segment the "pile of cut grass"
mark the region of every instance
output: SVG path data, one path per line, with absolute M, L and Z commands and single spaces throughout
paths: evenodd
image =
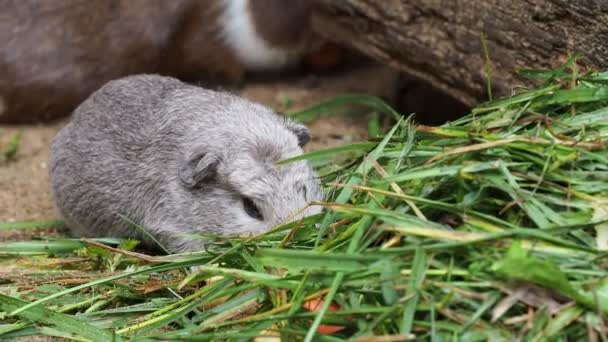
M 607 335 L 608 289 L 605 252 L 608 248 L 608 104 L 608 72 L 578 73 L 572 60 L 558 70 L 523 72 L 544 82 L 542 86 L 475 108 L 469 115 L 440 127 L 417 126 L 376 99 L 363 96 L 341 97 L 296 115 L 302 120 L 346 103 L 365 104 L 379 113 L 399 118 L 386 135 L 368 142 L 314 152 L 304 156 L 316 165 L 329 193 L 323 214 L 279 227 L 262 236 L 242 240 L 205 236 L 211 241 L 207 250 L 198 254 L 154 257 L 133 252 L 134 242 L 109 239 L 82 241 L 64 239 L 0 243 L 3 270 L 0 300 L 0 334 L 6 339 L 39 334 L 83 341 L 140 340 L 214 340 L 245 341 L 262 336 L 274 336 L 278 340 L 360 341 L 445 340 L 479 341 L 484 340 L 597 340 Z M 198 266 L 198 272 L 185 273 L 192 266 Z

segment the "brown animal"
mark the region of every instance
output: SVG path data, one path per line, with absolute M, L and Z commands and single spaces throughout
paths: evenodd
M 43 121 L 68 115 L 85 98 L 107 81 L 128 75 L 142 73 L 156 73 L 176 77 L 186 81 L 204 81 L 206 85 L 220 81 L 238 82 L 247 71 L 274 70 L 294 64 L 305 51 L 313 51 L 319 41 L 309 28 L 309 0 L 0 0 L 0 123 L 19 123 Z

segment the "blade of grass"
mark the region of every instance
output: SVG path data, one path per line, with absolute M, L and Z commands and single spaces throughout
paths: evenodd
M 108 341 L 120 341 L 121 339 L 113 333 L 93 326 L 84 321 L 40 307 L 32 307 L 27 310 L 20 310 L 28 303 L 2 294 L 0 294 L 0 306 L 2 311 L 7 312 L 17 312 L 18 315 L 28 320 L 57 327 L 63 331 L 69 332 L 77 336 L 81 336 L 93 341 L 107 342 Z
M 425 277 L 425 271 L 427 266 L 426 255 L 422 249 L 418 248 L 415 253 L 414 258 L 412 272 L 409 278 L 408 287 L 405 296 L 409 298 L 406 302 L 401 323 L 400 325 L 399 332 L 404 335 L 409 335 L 412 330 L 414 318 L 420 297 L 420 288 Z

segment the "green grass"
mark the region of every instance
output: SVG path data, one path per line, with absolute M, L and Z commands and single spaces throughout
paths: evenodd
M 23 132 L 21 130 L 12 135 L 6 147 L 4 148 L 2 153 L 5 160 L 8 161 L 13 159 L 16 157 L 21 141 Z
M 293 115 L 306 122 L 345 104 L 367 105 L 377 113 L 370 118 L 370 141 L 316 152 L 295 159 L 309 158 L 319 171 L 328 195 L 323 214 L 281 226 L 259 237 L 247 239 L 212 237 L 207 251 L 188 255 L 150 257 L 132 252 L 134 242 L 111 239 L 88 242 L 65 239 L 0 243 L 1 269 L 18 266 L 2 275 L 0 303 L 2 338 L 39 334 L 82 341 L 137 340 L 216 340 L 247 341 L 258 336 L 279 334 L 283 340 L 330 341 L 354 340 L 386 335 L 393 341 L 415 338 L 433 341 L 510 341 L 515 336 L 528 341 L 605 339 L 608 308 L 607 246 L 608 222 L 608 72 L 585 73 L 573 68 L 574 59 L 558 70 L 521 70 L 522 74 L 541 80 L 545 84 L 480 106 L 462 118 L 439 127 L 418 126 L 377 99 L 361 95 L 341 97 Z M 391 131 L 381 134 L 378 122 L 379 115 L 395 118 Z M 345 329 L 330 335 L 317 333 L 319 325 L 340 325 Z M 317 313 L 306 310 L 310 301 L 324 299 Z M 23 229 L 52 223 L 30 223 L 1 229 Z M 199 266 L 197 273 L 188 274 L 189 266 Z M 339 305 L 338 311 L 330 307 L 331 301 Z

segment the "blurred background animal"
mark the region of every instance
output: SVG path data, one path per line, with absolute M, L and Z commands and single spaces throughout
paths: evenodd
M 0 123 L 23 123 L 43 121 L 65 116 L 96 89 L 107 81 L 128 75 L 142 73 L 157 73 L 173 76 L 185 81 L 200 82 L 205 85 L 239 82 L 248 71 L 272 71 L 296 65 L 304 54 L 318 50 L 323 41 L 310 30 L 310 6 L 307 0 L 169 0 L 0 0 Z

